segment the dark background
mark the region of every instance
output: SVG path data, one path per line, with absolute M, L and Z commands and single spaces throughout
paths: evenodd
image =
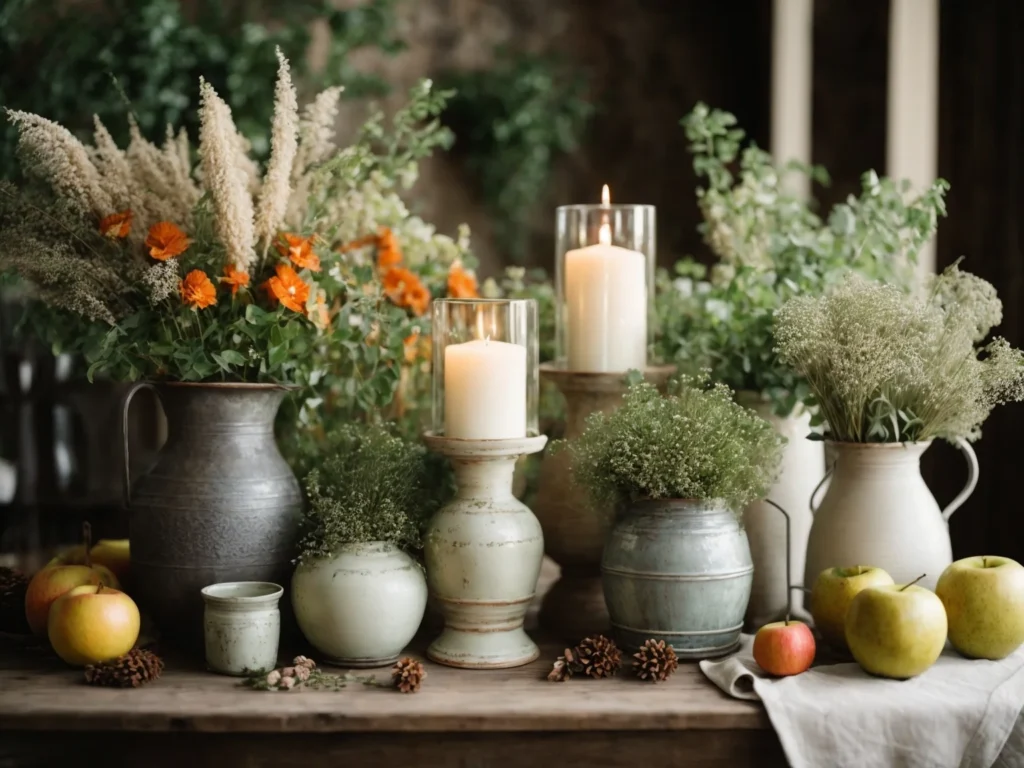
M 610 183 L 616 201 L 651 203 L 658 207 L 660 263 L 667 265 L 688 252 L 709 259 L 696 231 L 699 218 L 693 192 L 696 185 L 679 120 L 698 100 L 731 111 L 759 145 L 770 146 L 771 2 L 767 0 L 406 0 L 401 4 L 399 32 L 408 46 L 401 54 L 358 53 L 355 62 L 394 85 L 388 104 L 398 103 L 407 84 L 445 70 L 486 68 L 499 46 L 510 46 L 533 53 L 556 53 L 589 79 L 590 98 L 597 108 L 578 151 L 557 160 L 546 199 L 539 203 L 530 222 L 527 264 L 551 268 L 553 206 L 597 199 L 601 183 Z M 1024 345 L 1024 263 L 1021 246 L 1024 67 L 1024 5 L 1016 0 L 941 0 L 939 174 L 950 182 L 949 217 L 940 224 L 936 255 L 939 269 L 965 254 L 967 269 L 994 283 L 1004 302 L 1002 333 L 1016 346 Z M 886 79 L 890 3 L 910 0 L 816 0 L 814 24 L 813 161 L 829 168 L 832 186 L 815 191 L 824 209 L 859 188 L 860 173 L 870 168 L 885 172 Z M 955 555 L 1004 554 L 1024 562 L 1024 532 L 1017 500 L 1024 460 L 1024 404 L 1000 407 L 987 423 L 977 448 L 982 470 L 977 492 L 951 521 Z M 465 220 L 472 226 L 483 277 L 499 273 L 505 262 L 489 214 L 466 181 L 455 154 L 429 162 L 416 191 L 416 208 L 446 232 Z M 964 464 L 958 452 L 943 443 L 928 451 L 925 476 L 942 505 L 952 498 L 965 480 Z M 342 132 L 360 123 L 364 108 L 354 103 L 342 111 Z

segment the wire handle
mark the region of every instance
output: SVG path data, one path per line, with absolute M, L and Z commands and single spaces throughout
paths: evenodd
M 816 500 L 819 493 L 833 474 L 838 459 L 836 458 L 828 468 L 822 478 L 815 487 L 809 499 L 810 514 L 815 515 L 820 506 L 820 502 Z
M 792 590 L 796 588 L 792 581 L 791 568 L 791 532 L 790 527 L 791 521 L 790 516 L 783 507 L 771 500 L 766 498 L 764 502 L 782 513 L 785 518 L 786 542 L 786 616 L 790 616 L 793 612 L 792 597 Z
M 129 416 L 131 402 L 137 392 L 142 389 L 149 389 L 156 394 L 157 390 L 152 384 L 145 382 L 136 382 L 126 393 L 122 402 L 122 424 L 124 464 L 123 489 L 123 502 L 125 510 L 130 507 L 131 489 L 130 455 L 129 440 Z

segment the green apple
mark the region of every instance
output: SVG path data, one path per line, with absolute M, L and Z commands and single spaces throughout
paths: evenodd
M 827 569 L 819 575 L 812 589 L 810 609 L 816 627 L 828 644 L 837 649 L 844 651 L 847 647 L 845 637 L 845 621 L 847 612 L 852 601 L 859 592 L 868 587 L 890 585 L 894 583 L 892 577 L 883 569 L 871 566 L 858 565 L 850 567 L 836 567 Z
M 936 592 L 945 607 L 949 626 L 949 640 L 957 651 L 968 657 L 997 660 L 1007 657 L 1024 642 L 1024 566 L 1010 558 L 993 556 L 961 559 L 948 566 L 939 579 Z
M 911 678 L 925 671 L 937 660 L 945 644 L 947 632 L 947 618 L 942 602 L 936 594 L 925 588 L 913 584 L 870 587 L 858 593 L 851 603 L 846 619 L 846 640 L 854 658 L 864 670 L 872 674 L 899 679 Z

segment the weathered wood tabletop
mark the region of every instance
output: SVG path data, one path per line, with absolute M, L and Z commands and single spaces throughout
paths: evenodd
M 728 698 L 705 680 L 696 664 L 683 664 L 671 679 L 655 686 L 624 674 L 608 680 L 574 679 L 564 683 L 549 683 L 544 678 L 560 647 L 535 633 L 542 643 L 541 660 L 513 670 L 463 671 L 428 663 L 428 677 L 418 693 L 410 695 L 354 683 L 341 691 L 260 692 L 241 687 L 238 680 L 204 672 L 201 661 L 169 656 L 163 678 L 135 691 L 86 687 L 81 672 L 69 669 L 43 649 L 7 648 L 0 651 L 0 765 L 51 765 L 71 750 L 81 765 L 169 765 L 218 766 L 335 765 L 415 765 L 419 766 L 556 765 L 635 766 L 639 764 L 702 766 L 784 765 L 780 747 L 761 706 Z M 411 654 L 422 658 L 423 644 L 417 643 Z M 370 671 L 385 681 L 389 670 Z

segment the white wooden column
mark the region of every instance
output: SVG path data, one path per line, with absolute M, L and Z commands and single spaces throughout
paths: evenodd
M 938 154 L 939 10 L 939 0 L 890 0 L 890 14 L 887 119 L 887 174 L 896 179 L 909 179 L 914 193 L 919 193 L 937 178 Z M 919 253 L 918 274 L 922 276 L 935 270 L 935 245 L 933 240 Z
M 771 153 L 778 163 L 794 160 L 809 164 L 811 159 L 813 15 L 813 0 L 773 0 L 772 84 L 771 93 Z M 787 187 L 792 193 L 806 197 L 810 194 L 810 181 L 802 175 L 792 175 L 787 182 Z

